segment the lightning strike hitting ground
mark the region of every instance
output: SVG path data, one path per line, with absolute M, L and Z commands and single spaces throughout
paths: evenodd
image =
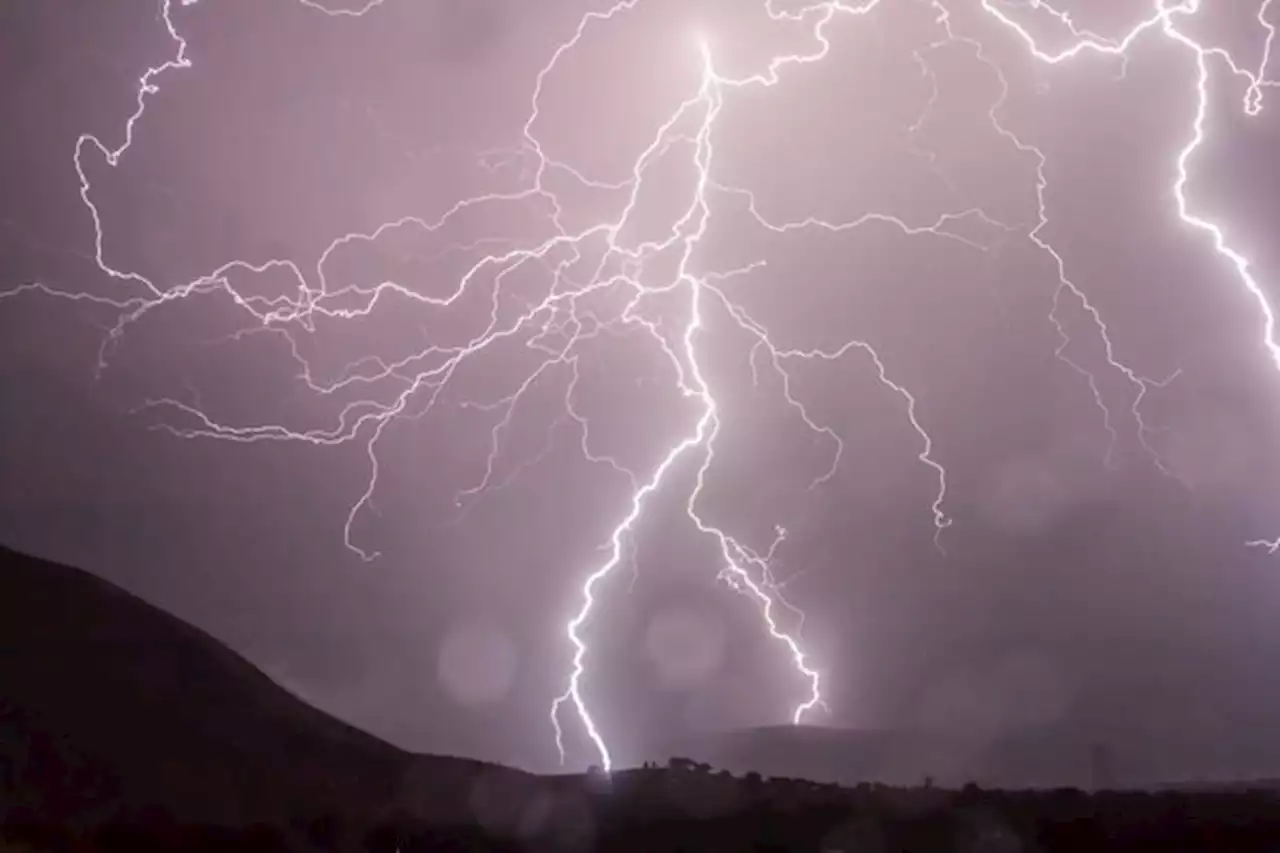
M 598 612 L 602 583 L 624 560 L 647 505 L 687 460 L 697 460 L 695 482 L 684 503 L 690 524 L 715 542 L 722 562 L 718 576 L 759 608 L 767 633 L 784 649 L 809 692 L 793 706 L 794 723 L 824 704 L 819 673 L 800 646 L 803 613 L 784 598 L 773 567 L 786 530 L 779 525 L 768 548 L 757 548 L 706 519 L 701 503 L 726 415 L 704 370 L 708 311 L 733 323 L 751 338 L 750 369 L 758 382 L 762 366 L 781 380 L 782 401 L 808 429 L 831 443 L 830 464 L 811 489 L 836 476 L 845 444 L 834 429 L 817 421 L 792 389 L 796 366 L 860 353 L 869 359 L 881 384 L 903 400 L 907 425 L 920 437 L 919 460 L 937 476 L 937 490 L 930 506 L 936 546 L 952 520 L 944 510 L 948 481 L 910 390 L 888 378 L 891 371 L 869 342 L 852 339 L 833 349 L 777 344 L 767 325 L 734 300 L 733 279 L 766 269 L 764 259 L 735 270 L 695 274 L 693 261 L 719 203 L 744 205 L 758 226 L 780 235 L 815 230 L 840 233 L 877 222 L 915 238 L 951 241 L 978 253 L 988 248 L 952 228 L 970 218 L 1034 245 L 1058 271 L 1050 319 L 1060 339 L 1055 355 L 1085 380 L 1111 439 L 1104 463 L 1110 465 L 1119 433 L 1094 373 L 1066 354 L 1071 340 L 1059 312 L 1070 299 L 1085 312 L 1103 343 L 1107 366 L 1125 378 L 1135 393 L 1130 408 L 1138 439 L 1154 464 L 1169 473 L 1147 439 L 1151 429 L 1140 412 L 1147 393 L 1173 380 L 1142 377 L 1119 358 L 1101 312 L 1067 273 L 1068 262 L 1043 235 L 1049 223 L 1047 157 L 1000 121 L 1010 85 L 980 38 L 957 33 L 952 14 L 963 5 L 1010 32 L 1037 61 L 1055 65 L 1089 53 L 1129 60 L 1129 48 L 1143 38 L 1165 38 L 1185 49 L 1197 72 L 1194 119 L 1174 164 L 1171 188 L 1181 220 L 1204 235 L 1255 299 L 1262 316 L 1262 342 L 1280 369 L 1275 317 L 1264 290 L 1220 226 L 1194 213 L 1187 194 L 1193 160 L 1208 133 L 1209 85 L 1215 63 L 1247 84 L 1242 107 L 1249 116 L 1261 112 L 1275 32 L 1269 15 L 1273 0 L 1262 0 L 1256 17 L 1266 42 L 1256 70 L 1247 69 L 1222 48 L 1204 46 L 1179 27 L 1201 9 L 1199 0 L 1156 0 L 1152 13 L 1118 39 L 1079 29 L 1068 13 L 1038 0 L 1028 7 L 1071 36 L 1072 45 L 1056 52 L 1044 50 L 1011 6 L 992 0 L 866 0 L 860 3 L 824 0 L 785 12 L 763 0 L 772 21 L 808 25 L 811 50 L 774 56 L 760 73 L 736 79 L 720 74 L 710 44 L 699 40 L 700 80 L 697 91 L 676 106 L 635 162 L 628 180 L 611 184 L 591 180 L 573 165 L 550 158 L 536 133 L 545 88 L 557 65 L 601 24 L 631 14 L 643 0 L 624 0 L 584 15 L 533 79 L 530 106 L 516 149 L 478 155 L 491 171 L 499 164 L 522 164 L 521 188 L 463 199 L 434 221 L 407 217 L 335 238 L 308 270 L 288 259 L 232 260 L 194 280 L 168 286 L 110 264 L 105 227 L 84 164 L 90 155 L 115 168 L 128 151 L 160 80 L 193 68 L 186 42 L 174 22 L 174 0 L 164 0 L 161 17 L 175 48 L 173 58 L 141 75 L 135 105 L 115 146 L 90 133 L 78 137 L 73 158 L 82 200 L 92 222 L 95 264 L 122 293 L 112 297 L 29 282 L 0 295 L 34 292 L 111 307 L 118 314 L 99 351 L 99 371 L 128 327 L 167 303 L 211 293 L 225 294 L 252 320 L 240 334 L 272 333 L 287 339 L 302 382 L 317 396 L 368 388 L 327 427 L 299 431 L 280 424 L 225 424 L 204 412 L 197 393 L 193 403 L 170 398 L 149 400 L 141 407 L 169 413 L 162 427 L 177 435 L 242 442 L 291 441 L 323 445 L 362 443 L 371 475 L 346 520 L 346 545 L 367 560 L 378 555 L 353 542 L 352 524 L 377 492 L 384 430 L 394 419 L 422 417 L 434 409 L 464 363 L 506 341 L 522 341 L 538 360 L 514 392 L 495 400 L 470 400 L 463 405 L 497 415 L 484 468 L 473 485 L 457 493 L 462 516 L 480 499 L 548 457 L 558 428 L 575 429 L 583 457 L 630 484 L 629 509 L 608 535 L 608 557 L 584 575 L 578 608 L 564 627 L 573 652 L 566 690 L 553 702 L 550 715 L 561 760 L 567 760 L 560 712 L 571 707 L 606 771 L 615 763 L 607 739 L 584 697 L 589 644 L 584 632 Z M 909 133 L 913 146 L 939 95 L 931 54 L 954 45 L 972 52 L 998 79 L 1000 94 L 986 116 L 1012 154 L 1034 158 L 1037 219 L 1027 227 L 1002 223 L 975 206 L 949 212 L 932 222 L 911 222 L 876 212 L 842 223 L 815 218 L 775 223 L 763 214 L 751 189 L 729 186 L 715 177 L 716 120 L 725 102 L 745 88 L 776 86 L 790 67 L 820 62 L 834 50 L 827 29 L 841 16 L 866 16 L 888 2 L 924 4 L 933 11 L 937 38 L 914 55 L 933 92 Z M 589 420 L 575 404 L 583 344 L 607 334 L 646 334 L 670 364 L 679 393 L 696 403 L 699 413 L 652 471 L 640 474 L 594 449 Z M 427 297 L 397 282 L 331 287 L 325 269 L 337 251 L 411 227 L 435 234 L 468 209 L 528 202 L 549 203 L 551 235 L 523 246 L 516 241 L 488 241 L 502 249 L 484 256 L 460 277 L 446 296 Z M 317 318 L 341 320 L 367 316 L 392 295 L 428 311 L 446 309 L 482 284 L 491 275 L 491 313 L 485 330 L 457 346 L 430 346 L 391 363 L 373 355 L 353 362 L 335 380 L 319 381 L 294 334 L 314 330 Z M 651 170 L 660 159 L 687 148 L 695 173 L 686 203 L 664 239 L 628 246 L 621 241 Z M 563 411 L 539 453 L 499 478 L 498 458 L 525 396 L 536 383 L 558 371 L 568 374 Z M 550 174 L 568 175 L 584 188 L 626 193 L 619 217 L 575 231 L 564 226 L 566 201 L 548 186 Z M 503 317 L 498 302 L 509 277 L 532 266 L 544 269 L 556 284 L 513 319 Z M 296 295 L 270 298 L 242 294 L 229 276 L 284 271 L 296 279 Z M 674 338 L 644 312 L 643 300 L 663 293 L 683 299 L 684 323 Z M 605 323 L 585 306 L 589 296 L 628 294 L 619 318 Z M 387 0 L 336 8 L 311 0 L 298 2 L 322 15 L 355 18 L 375 13 Z M 674 249 L 680 258 L 675 273 L 651 282 L 650 260 Z M 602 241 L 605 249 L 586 277 L 570 273 Z M 917 146 L 913 151 L 936 174 L 935 154 Z M 1280 540 L 1248 543 L 1280 551 Z M 387 400 L 372 391 L 396 388 Z

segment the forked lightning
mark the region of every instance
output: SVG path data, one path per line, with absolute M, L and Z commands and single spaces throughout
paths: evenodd
M 716 273 L 694 272 L 708 261 L 698 248 L 717 210 L 732 203 L 770 232 L 849 231 L 875 222 L 916 238 L 952 242 L 978 253 L 989 249 L 952 226 L 970 217 L 1027 242 L 1051 261 L 1058 274 L 1051 318 L 1060 338 L 1056 354 L 1086 382 L 1114 446 L 1120 435 L 1094 373 L 1065 354 L 1070 340 L 1059 311 L 1071 299 L 1085 312 L 1103 343 L 1107 364 L 1134 387 L 1130 417 L 1151 461 L 1165 471 L 1140 408 L 1148 392 L 1174 379 L 1143 377 L 1118 358 L 1102 314 L 1068 273 L 1069 263 L 1043 236 L 1049 221 L 1047 158 L 1000 120 L 1010 86 L 980 38 L 959 33 L 952 15 L 963 9 L 1011 35 L 1038 61 L 1053 65 L 1093 54 L 1121 58 L 1142 39 L 1165 38 L 1183 49 L 1196 70 L 1193 119 L 1171 171 L 1171 193 L 1182 221 L 1204 237 L 1255 299 L 1262 318 L 1260 339 L 1280 369 L 1274 314 L 1261 283 L 1220 226 L 1197 214 L 1188 193 L 1195 156 L 1208 134 L 1211 77 L 1217 69 L 1242 81 L 1244 113 L 1257 116 L 1263 107 L 1275 29 L 1269 0 L 1261 0 L 1255 20 L 1265 37 L 1263 53 L 1252 68 L 1188 35 L 1185 25 L 1200 12 L 1200 0 L 1157 0 L 1147 17 L 1116 38 L 1079 29 L 1069 13 L 1039 0 L 1023 5 L 991 0 L 829 0 L 801 5 L 762 0 L 772 21 L 808 27 L 809 47 L 803 52 L 776 55 L 756 74 L 736 78 L 721 73 L 708 41 L 689 46 L 700 69 L 698 84 L 657 129 L 624 182 L 601 183 L 547 154 L 537 132 L 544 93 L 562 59 L 609 22 L 623 23 L 644 1 L 626 0 L 585 14 L 532 80 L 530 104 L 517 144 L 498 159 L 528 165 L 514 190 L 462 199 L 434 221 L 407 216 L 366 231 L 341 234 L 307 269 L 290 259 L 232 259 L 195 280 L 164 284 L 111 263 L 107 232 L 85 165 L 92 157 L 114 168 L 132 147 L 159 82 L 193 66 L 174 14 L 198 0 L 163 0 L 162 20 L 174 45 L 173 58 L 141 75 L 135 104 L 113 144 L 86 132 L 75 142 L 73 161 L 84 206 L 92 220 L 95 264 L 120 292 L 109 297 L 35 282 L 17 285 L 2 296 L 32 292 L 114 308 L 116 321 L 103 341 L 97 368 L 106 368 L 113 347 L 132 325 L 166 304 L 215 292 L 229 296 L 248 319 L 243 334 L 269 333 L 285 337 L 307 388 L 319 396 L 364 389 L 328 427 L 300 430 L 273 423 L 244 425 L 218 421 L 195 403 L 172 398 L 150 399 L 144 407 L 169 413 L 163 427 L 178 436 L 216 438 L 235 442 L 292 441 L 324 445 L 360 442 L 368 455 L 370 477 L 350 510 L 344 532 L 346 545 L 367 560 L 378 554 L 354 542 L 352 526 L 378 487 L 381 436 L 392 421 L 431 413 L 464 364 L 504 342 L 523 341 L 535 360 L 514 392 L 496 400 L 471 400 L 467 405 L 498 414 L 484 469 L 458 497 L 461 505 L 503 485 L 550 453 L 551 436 L 539 456 L 498 479 L 499 454 L 527 391 L 543 378 L 561 371 L 567 378 L 562 425 L 575 429 L 583 456 L 631 485 L 629 508 L 608 535 L 606 559 L 586 572 L 576 610 L 564 627 L 573 652 L 565 690 L 553 702 L 550 715 L 562 764 L 566 759 L 562 713 L 571 708 L 606 771 L 615 763 L 607 738 L 584 696 L 590 648 L 584 632 L 601 607 L 602 584 L 624 560 L 646 508 L 681 465 L 696 473 L 684 503 L 691 526 L 714 541 L 720 556 L 719 577 L 757 606 L 768 635 L 777 641 L 808 688 L 792 709 L 795 724 L 824 704 L 820 672 L 801 647 L 802 613 L 784 598 L 773 568 L 784 528 L 763 548 L 708 521 L 702 510 L 704 489 L 726 416 L 704 369 L 706 349 L 716 344 L 705 323 L 710 314 L 734 324 L 751 339 L 750 370 L 770 370 L 781 380 L 782 404 L 830 447 L 830 466 L 812 483 L 816 488 L 837 474 L 844 443 L 834 429 L 816 419 L 793 390 L 793 372 L 799 365 L 865 356 L 882 384 L 902 400 L 906 424 L 919 438 L 919 457 L 938 485 L 929 509 L 938 550 L 951 519 L 945 510 L 948 478 L 914 398 L 868 341 L 852 340 L 832 349 L 779 346 L 766 323 L 734 299 L 733 281 L 766 269 L 766 261 Z M 933 78 L 931 55 L 942 46 L 961 45 L 992 69 L 1002 88 L 986 117 L 1012 153 L 1034 157 L 1037 212 L 1031 226 L 1003 223 L 976 207 L 956 209 L 929 223 L 874 213 L 847 221 L 772 221 L 749 188 L 730 186 L 716 177 L 716 147 L 722 106 L 745 89 L 777 86 L 794 66 L 822 62 L 834 49 L 828 30 L 839 18 L 868 16 L 888 3 L 920 3 L 932 10 L 936 38 L 914 54 L 924 73 Z M 606 334 L 645 334 L 669 364 L 677 391 L 696 403 L 697 415 L 653 470 L 639 473 L 595 449 L 589 421 L 575 403 L 585 345 Z M 437 233 L 469 209 L 545 202 L 548 234 L 523 242 L 495 240 L 462 248 L 500 247 L 477 260 L 443 295 L 425 296 L 400 282 L 335 286 L 327 279 L 331 258 L 348 246 L 376 241 L 402 228 Z M 458 346 L 427 346 L 391 363 L 372 355 L 350 364 L 336 379 L 321 381 L 294 337 L 317 321 L 366 317 L 393 296 L 431 312 L 447 310 L 466 294 L 491 285 L 491 314 L 483 331 Z M 629 245 L 622 240 L 657 161 L 686 155 L 695 173 L 664 239 Z M 624 194 L 619 216 L 574 231 L 564 225 L 571 200 L 552 188 L 551 175 L 567 176 L 585 189 Z M 499 310 L 504 285 L 516 272 L 542 268 L 555 284 L 513 318 Z M 297 282 L 296 295 L 270 298 L 243 293 L 230 277 L 285 271 Z M 681 299 L 683 323 L 673 334 L 645 311 L 646 300 L 660 294 Z M 318 14 L 350 18 L 372 15 L 392 0 L 374 0 L 343 9 L 313 0 L 298 1 Z M 1071 39 L 1067 48 L 1047 51 L 1031 32 L 1032 17 Z M 622 311 L 606 322 L 586 305 L 606 294 L 620 301 Z M 679 259 L 674 273 L 655 274 L 653 259 L 675 252 Z M 569 273 L 602 246 L 587 274 Z M 912 134 L 935 106 L 937 86 Z M 1280 551 L 1280 539 L 1248 543 Z M 934 168 L 932 153 L 916 150 L 926 166 Z M 673 47 L 687 42 L 673 33 Z

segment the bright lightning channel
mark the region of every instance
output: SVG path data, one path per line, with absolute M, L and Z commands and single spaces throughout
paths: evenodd
M 1211 61 L 1221 62 L 1231 75 L 1242 79 L 1247 84 L 1241 107 L 1247 116 L 1260 115 L 1264 90 L 1279 85 L 1266 76 L 1277 29 L 1268 17 L 1273 0 L 1262 0 L 1255 18 L 1266 35 L 1259 65 L 1254 71 L 1237 62 L 1226 49 L 1206 46 L 1178 27 L 1177 19 L 1193 17 L 1202 7 L 1201 0 L 1183 0 L 1174 4 L 1166 0 L 1156 0 L 1152 13 L 1136 24 L 1119 39 L 1107 39 L 1077 28 L 1068 14 L 1040 0 L 1035 4 L 1063 23 L 1077 40 L 1058 52 L 1043 50 L 1029 31 L 999 8 L 998 0 L 980 0 L 984 10 L 1016 35 L 1035 59 L 1046 64 L 1058 64 L 1086 53 L 1117 56 L 1127 61 L 1129 48 L 1148 32 L 1158 32 L 1193 56 L 1196 70 L 1195 107 L 1188 140 L 1179 151 L 1175 164 L 1175 176 L 1171 190 L 1181 222 L 1208 235 L 1215 252 L 1227 262 L 1254 300 L 1263 320 L 1260 340 L 1275 367 L 1280 370 L 1280 343 L 1276 339 L 1276 316 L 1263 287 L 1253 273 L 1249 259 L 1231 245 L 1223 227 L 1194 212 L 1187 196 L 1191 161 L 1206 140 L 1210 101 Z M 1082 301 L 1102 330 L 1110 364 L 1141 388 L 1132 409 L 1143 435 L 1149 430 L 1138 414 L 1138 407 L 1149 386 L 1162 386 L 1175 377 L 1176 372 L 1161 383 L 1142 378 L 1117 360 L 1100 316 L 1078 289 L 1068 283 L 1064 274 L 1062 280 Z M 1020 148 L 1031 151 L 1039 158 L 1041 221 L 1044 225 L 1044 153 L 1008 134 Z M 1251 540 L 1245 544 L 1250 547 L 1263 547 L 1273 554 L 1280 549 L 1280 538 Z M 1042 244 L 1058 261 L 1060 273 L 1065 269 L 1063 259 L 1049 245 Z
M 933 440 L 918 417 L 915 396 L 890 379 L 885 363 L 868 341 L 851 341 L 831 350 L 776 345 L 764 324 L 733 301 L 729 281 L 765 268 L 764 260 L 732 272 L 694 274 L 690 262 L 711 221 L 713 197 L 743 200 L 757 224 L 779 234 L 812 229 L 844 232 L 873 222 L 986 251 L 947 227 L 969 216 L 1012 234 L 1020 230 L 973 208 L 951 212 L 931 223 L 910 223 L 882 213 L 835 223 L 814 218 L 777 223 L 761 212 L 752 191 L 717 183 L 712 174 L 716 119 L 728 94 L 747 87 L 776 85 L 787 67 L 820 62 L 833 50 L 826 31 L 839 16 L 867 16 L 885 0 L 828 0 L 785 12 L 764 0 L 770 19 L 811 24 L 812 51 L 775 56 L 761 73 L 737 79 L 719 74 L 707 39 L 697 38 L 702 69 L 698 91 L 673 112 L 638 158 L 629 179 L 613 185 L 590 180 L 572 165 L 549 158 L 535 132 L 544 86 L 562 58 L 586 38 L 591 26 L 626 15 L 643 0 L 621 0 L 603 11 L 588 12 L 537 74 L 519 149 L 500 153 L 501 163 L 533 161 L 526 188 L 463 199 L 433 222 L 410 216 L 334 239 L 308 271 L 289 259 L 233 260 L 186 284 L 163 288 L 137 272 L 118 269 L 106 261 L 105 229 L 85 167 L 85 153 L 94 150 L 112 168 L 126 155 L 160 77 L 192 67 L 187 43 L 174 24 L 174 0 L 164 0 L 161 17 L 176 50 L 173 59 L 145 71 L 119 143 L 112 147 L 90 133 L 77 138 L 73 159 L 83 203 L 93 223 L 95 265 L 125 293 L 111 298 L 32 282 L 0 295 L 34 292 L 111 307 L 119 313 L 99 352 L 98 370 L 105 369 L 110 349 L 133 323 L 168 303 L 202 294 L 223 293 L 255 321 L 242 334 L 278 334 L 287 341 L 303 382 L 320 396 L 362 387 L 371 394 L 343 407 L 334 425 L 301 431 L 278 424 L 231 425 L 208 416 L 200 405 L 162 397 L 143 405 L 185 417 L 188 425 L 160 424 L 175 435 L 244 442 L 295 441 L 330 446 L 364 439 L 371 477 L 347 517 L 343 539 L 365 560 L 378 555 L 354 544 L 351 527 L 378 487 L 379 441 L 390 421 L 432 412 L 462 365 L 501 341 L 522 338 L 542 360 L 513 393 L 494 401 L 469 401 L 462 405 L 503 415 L 493 428 L 485 470 L 475 485 L 458 493 L 459 503 L 505 485 L 550 452 L 552 435 L 541 453 L 495 483 L 496 456 L 525 391 L 556 370 L 569 371 L 562 424 L 576 426 L 583 456 L 625 478 L 632 488 L 628 511 L 609 535 L 609 556 L 582 581 L 580 607 L 564 628 L 574 651 L 566 690 L 553 702 L 550 716 L 561 761 L 567 760 L 560 717 L 565 706 L 572 708 L 606 771 L 613 767 L 613 754 L 582 693 L 589 647 L 582 633 L 598 608 L 599 587 L 619 564 L 649 501 L 687 456 L 700 459 L 685 508 L 692 525 L 715 541 L 723 564 L 718 577 L 756 603 L 769 636 L 781 644 L 810 690 L 791 712 L 794 723 L 823 703 L 820 674 L 801 648 L 798 631 L 786 631 L 777 620 L 778 607 L 789 609 L 803 627 L 803 614 L 784 598 L 771 566 L 786 532 L 781 528 L 764 554 L 705 519 L 698 509 L 724 417 L 704 373 L 699 349 L 707 311 L 714 306 L 752 337 L 751 370 L 758 376 L 757 352 L 781 379 L 784 400 L 810 430 L 832 442 L 831 466 L 812 485 L 829 481 L 840 464 L 843 442 L 835 430 L 816 421 L 792 391 L 790 364 L 837 360 L 856 350 L 871 359 L 880 382 L 903 400 L 909 424 L 921 439 L 920 461 L 936 473 L 938 488 L 931 506 L 936 544 L 951 521 L 943 507 L 947 491 L 946 469 L 933 457 Z M 1076 41 L 1061 51 L 1049 52 L 995 0 L 979 0 L 982 11 L 1017 37 L 1033 58 L 1054 65 L 1090 52 L 1128 60 L 1128 51 L 1141 37 L 1160 35 L 1188 50 L 1197 67 L 1196 110 L 1187 141 L 1178 154 L 1172 190 L 1182 222 L 1206 234 L 1257 302 L 1263 318 L 1262 341 L 1280 369 L 1274 313 L 1246 258 L 1229 244 L 1223 228 L 1193 212 L 1186 193 L 1192 160 L 1207 136 L 1211 63 L 1218 62 L 1247 83 L 1243 107 L 1250 116 L 1261 112 L 1264 90 L 1278 85 L 1266 77 L 1276 30 L 1268 15 L 1273 0 L 1262 0 L 1256 20 L 1267 36 L 1257 69 L 1247 69 L 1221 48 L 1205 47 L 1177 25 L 1198 12 L 1200 0 L 1156 0 L 1153 12 L 1117 40 L 1077 28 L 1069 14 L 1039 0 L 1031 5 L 1066 29 Z M 615 330 L 648 334 L 669 360 L 679 390 L 701 408 L 695 423 L 645 478 L 593 450 L 589 422 L 574 405 L 581 344 Z M 551 202 L 553 235 L 524 246 L 514 242 L 474 263 L 446 297 L 427 297 L 395 282 L 331 288 L 325 266 L 338 249 L 407 227 L 435 234 L 468 208 L 535 201 Z M 296 327 L 313 332 L 316 318 L 347 319 L 366 316 L 393 296 L 431 309 L 445 310 L 491 274 L 492 312 L 485 330 L 459 346 L 428 348 L 392 363 L 372 356 L 350 364 L 334 381 L 318 381 L 294 336 Z M 1104 343 L 1106 362 L 1136 390 L 1130 409 L 1142 445 L 1156 466 L 1169 473 L 1147 440 L 1150 429 L 1139 411 L 1146 394 L 1176 378 L 1143 377 L 1117 358 L 1106 322 L 1084 292 L 1067 276 L 1067 262 L 1042 235 L 1048 224 L 1046 156 L 1001 123 L 999 115 L 1010 90 L 1003 73 L 978 39 L 954 32 L 950 5 L 942 0 L 898 0 L 929 4 L 941 37 L 915 54 L 923 72 L 934 78 L 928 54 L 947 45 L 964 45 L 997 76 L 1002 94 L 987 113 L 993 127 L 1018 152 L 1036 159 L 1037 219 L 1023 236 L 1051 259 L 1059 274 L 1050 318 L 1060 339 L 1055 355 L 1085 379 L 1111 439 L 1105 464 L 1119 436 L 1094 374 L 1065 355 L 1070 339 L 1058 312 L 1068 295 L 1085 311 Z M 691 147 L 696 176 L 688 205 L 663 240 L 625 247 L 619 238 L 635 209 L 648 170 L 657 159 L 682 146 Z M 563 202 L 545 183 L 552 171 L 570 176 L 583 186 L 629 193 L 619 218 L 572 232 L 563 225 Z M 506 277 L 533 264 L 549 270 L 557 285 L 513 320 L 501 319 L 498 300 Z M 681 293 L 687 304 L 686 322 L 674 343 L 640 309 L 642 299 L 656 293 Z M 297 296 L 269 298 L 241 294 L 228 278 L 232 272 L 261 273 L 284 269 L 297 281 Z M 632 293 L 619 319 L 605 324 L 582 306 L 585 297 L 607 291 Z M 646 260 L 676 246 L 681 261 L 672 279 L 659 285 L 641 282 Z M 329 16 L 359 18 L 385 4 L 383 0 L 342 8 L 301 0 L 299 4 Z M 569 276 L 588 244 L 603 239 L 607 249 L 584 282 Z M 910 133 L 921 128 L 938 95 L 934 92 Z M 1280 551 L 1280 539 L 1247 543 Z M 378 399 L 374 390 L 392 387 L 389 399 Z M 915 151 L 933 168 L 932 152 Z M 605 275 L 612 262 L 624 272 Z

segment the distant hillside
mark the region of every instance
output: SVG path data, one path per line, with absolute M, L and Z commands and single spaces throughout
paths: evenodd
M 401 805 L 425 817 L 468 820 L 479 781 L 486 791 L 519 783 L 524 774 L 460 759 L 413 756 L 333 718 L 294 697 L 238 655 L 198 629 L 87 573 L 0 548 L 0 817 L 23 805 L 46 819 L 96 818 L 119 808 L 161 804 L 178 817 L 234 820 L 331 811 L 370 813 Z
M 783 725 L 692 737 L 664 746 L 664 750 L 742 774 L 753 770 L 767 776 L 799 778 L 848 785 L 871 781 L 894 785 L 915 785 L 930 776 L 937 784 L 958 787 L 970 781 L 1002 787 L 1090 786 L 1089 743 L 1055 732 L 1028 732 L 1021 736 L 983 741 L 916 731 L 860 730 L 827 727 Z
M 1228 772 L 1231 766 L 1222 762 L 1219 772 L 1198 772 L 1195 761 L 1168 754 L 1157 739 L 1136 740 L 1113 733 L 1091 733 L 1066 726 L 1032 728 L 979 738 L 916 730 L 861 730 L 832 727 L 781 725 L 684 737 L 648 751 L 651 758 L 678 755 L 740 774 L 755 770 L 763 775 L 849 785 L 865 781 L 904 786 L 920 784 L 927 776 L 940 786 L 959 787 L 969 782 L 1009 789 L 1072 787 L 1087 789 L 1094 785 L 1091 751 L 1095 744 L 1107 745 L 1111 758 L 1111 788 L 1179 788 L 1185 790 L 1221 790 L 1270 786 L 1253 780 L 1270 778 L 1270 773 Z M 1200 755 L 1198 764 L 1214 766 Z M 1269 763 L 1259 755 L 1259 766 Z M 1191 751 L 1191 734 L 1185 749 Z

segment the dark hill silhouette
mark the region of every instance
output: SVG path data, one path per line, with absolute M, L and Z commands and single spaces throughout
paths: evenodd
M 852 788 L 753 772 L 740 777 L 686 757 L 612 775 L 540 777 L 464 759 L 409 755 L 302 702 L 207 634 L 88 574 L 0 549 L 0 850 L 63 851 L 150 853 L 218 851 L 356 851 L 410 853 L 452 850 L 754 853 L 785 850 L 1090 851 L 1200 850 L 1271 853 L 1280 839 L 1280 798 L 1274 790 L 1246 791 L 1084 794 L 1078 791 L 996 791 L 928 785 L 910 790 L 863 783 Z M 775 759 L 793 751 L 830 754 L 833 760 L 875 758 L 887 740 L 879 734 L 787 727 L 746 733 L 747 743 L 776 745 Z
M 295 698 L 243 658 L 203 632 L 88 573 L 0 548 L 0 817 L 17 809 L 49 819 L 95 820 L 113 812 L 158 805 L 185 820 L 240 821 L 336 811 L 365 814 L 407 805 L 423 817 L 468 820 L 477 779 L 519 780 L 524 774 L 463 759 L 410 755 Z

